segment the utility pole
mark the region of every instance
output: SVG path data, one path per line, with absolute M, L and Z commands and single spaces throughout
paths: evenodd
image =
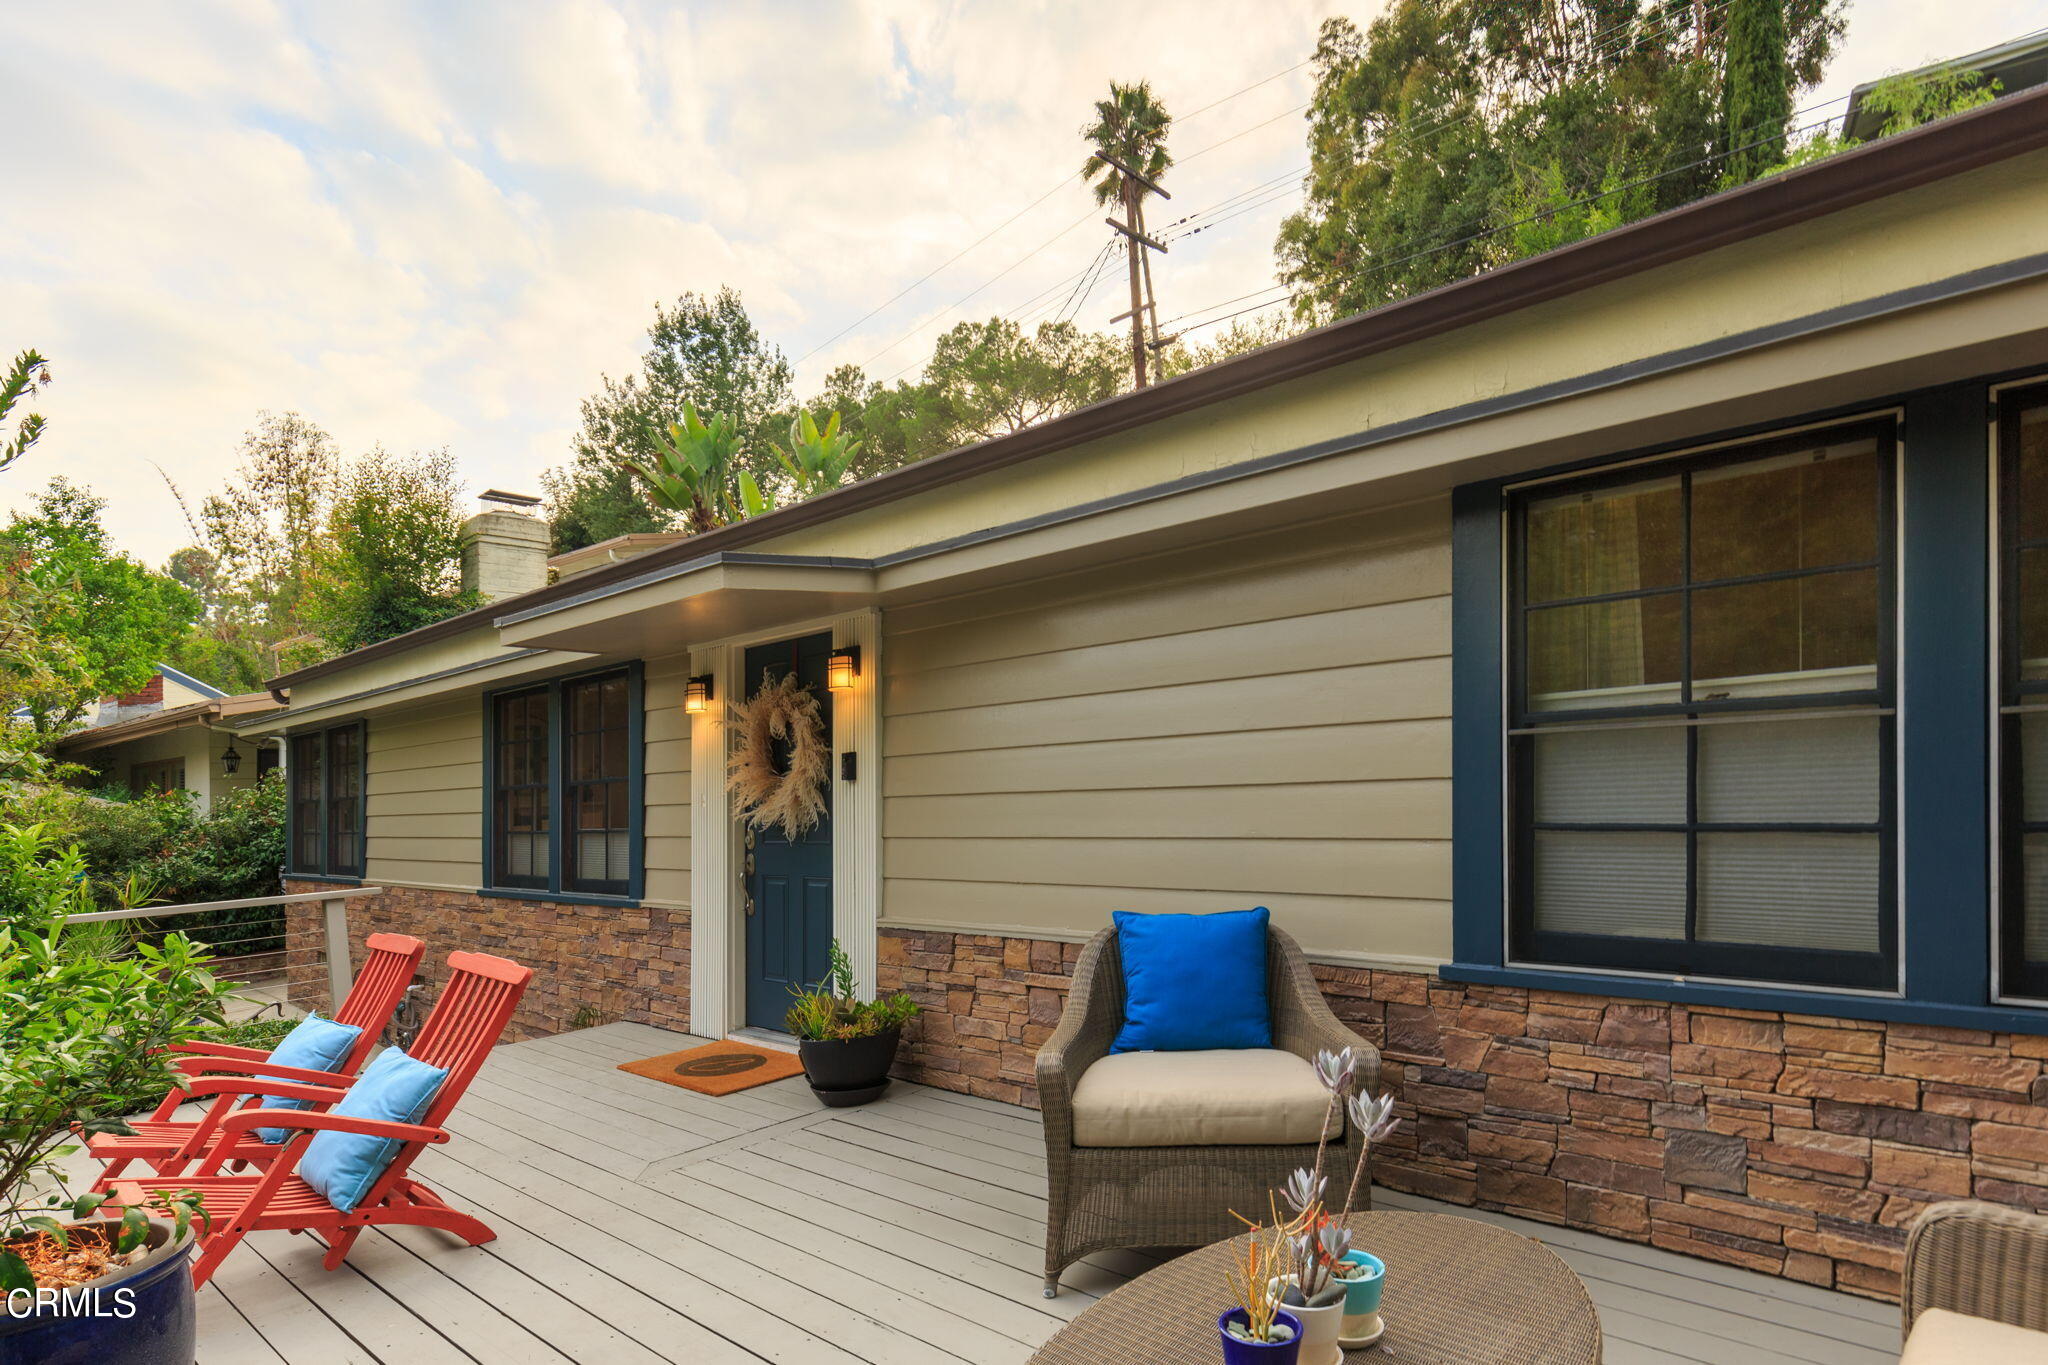
M 1093 155 L 1119 172 L 1125 220 L 1122 224 L 1109 217 L 1105 223 L 1126 238 L 1131 311 L 1111 321 L 1130 320 L 1134 387 L 1148 387 L 1148 352 L 1160 348 L 1156 306 L 1147 251 L 1166 252 L 1166 246 L 1145 234 L 1140 198 L 1144 189 L 1170 199 L 1169 193 L 1116 158 L 1098 149 Z

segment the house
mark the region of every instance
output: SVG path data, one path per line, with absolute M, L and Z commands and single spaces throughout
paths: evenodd
M 201 811 L 223 792 L 253 786 L 263 774 L 278 766 L 279 748 L 273 743 L 236 742 L 235 726 L 279 706 L 267 693 L 232 695 L 161 663 L 147 684 L 136 692 L 101 700 L 90 724 L 63 735 L 52 747 L 57 757 L 92 768 L 101 781 L 138 791 L 186 791 Z
M 1336 1008 L 1382 1047 L 1410 1121 L 1378 1157 L 1381 1182 L 1873 1295 L 1896 1293 L 1902 1223 L 1928 1201 L 1964 1194 L 2048 1208 L 2048 725 L 2048 107 L 2039 89 L 1306 334 L 1235 360 L 716 531 L 544 579 L 539 523 L 508 510 L 472 522 L 473 559 L 518 589 L 482 608 L 274 680 L 291 705 L 244 733 L 285 735 L 292 756 L 292 887 L 370 883 L 353 925 L 506 952 L 541 968 L 518 1025 L 530 1034 L 617 1016 L 714 1035 L 779 1026 L 789 984 L 818 975 L 836 935 L 865 983 L 913 991 L 928 1007 L 907 1075 L 1025 1103 L 1078 946 L 1116 910 L 1201 911 L 1263 903 L 1307 949 Z M 740 826 L 726 780 L 735 705 L 786 673 L 822 704 L 830 812 L 802 837 Z

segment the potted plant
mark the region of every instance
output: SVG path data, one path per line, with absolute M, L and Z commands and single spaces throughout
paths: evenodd
M 1392 1095 L 1350 1094 L 1358 1063 L 1352 1048 L 1318 1054 L 1313 1065 L 1330 1098 L 1314 1168 L 1297 1169 L 1280 1193 L 1295 1216 L 1281 1228 L 1284 1265 L 1276 1271 L 1270 1290 L 1302 1322 L 1301 1365 L 1341 1365 L 1344 1347 L 1340 1342 L 1354 1282 L 1370 1273 L 1364 1264 L 1352 1258 L 1351 1232 L 1345 1225 L 1368 1165 L 1370 1146 L 1393 1128 Z M 1339 1212 L 1333 1219 L 1326 1210 L 1324 1165 L 1329 1128 L 1340 1112 L 1347 1114 L 1358 1134 L 1362 1150 Z
M 831 944 L 829 975 L 815 987 L 793 991 L 794 1001 L 786 1016 L 786 1026 L 799 1040 L 799 1054 L 812 1091 L 826 1106 L 844 1107 L 868 1103 L 885 1091 L 904 1024 L 919 1014 L 919 1006 L 904 992 L 871 1001 L 859 1001 L 849 958 L 836 938 Z
M 1298 1365 L 1303 1342 L 1303 1322 L 1295 1312 L 1283 1308 L 1272 1288 L 1287 1260 L 1285 1229 L 1276 1220 L 1272 1227 L 1253 1226 L 1240 1255 L 1226 1268 L 1226 1280 L 1235 1301 L 1217 1320 L 1224 1365 Z
M 169 1223 L 130 1207 L 118 1217 L 96 1217 L 104 1197 L 70 1193 L 59 1166 L 75 1133 L 130 1131 L 122 1116 L 151 1104 L 176 1083 L 169 1047 L 220 1021 L 230 991 L 206 970 L 207 956 L 181 935 L 167 935 L 161 943 L 135 942 L 111 958 L 65 936 L 65 916 L 93 910 L 81 858 L 73 849 L 51 856 L 41 827 L 0 827 L 0 1296 L 0 1359 L 90 1361 L 98 1365 L 187 1365 L 194 1359 L 194 1309 L 187 1263 L 191 1219 L 204 1216 L 197 1197 L 186 1193 L 158 1202 Z

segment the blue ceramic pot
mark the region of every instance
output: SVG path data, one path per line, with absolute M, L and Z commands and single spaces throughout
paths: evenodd
M 1231 1323 L 1243 1324 L 1246 1315 L 1243 1307 L 1234 1307 L 1219 1317 L 1218 1326 L 1225 1365 L 1297 1365 L 1301 1346 L 1302 1324 L 1296 1316 L 1283 1309 L 1276 1312 L 1275 1321 L 1291 1328 L 1293 1335 L 1286 1342 L 1256 1343 L 1241 1340 L 1227 1330 Z
M 134 1264 L 73 1291 L 71 1301 L 32 1307 L 20 1296 L 0 1308 L 0 1365 L 192 1365 L 196 1358 L 196 1309 L 189 1265 L 192 1237 L 174 1242 L 170 1224 L 152 1224 L 149 1252 Z M 95 1220 L 117 1229 L 119 1220 Z
M 1340 1281 L 1346 1285 L 1344 1316 L 1349 1317 L 1377 1313 L 1380 1309 L 1385 1280 L 1386 1267 L 1380 1259 L 1368 1252 L 1353 1249 L 1341 1259 L 1346 1263 L 1365 1267 L 1369 1273 L 1362 1278 Z

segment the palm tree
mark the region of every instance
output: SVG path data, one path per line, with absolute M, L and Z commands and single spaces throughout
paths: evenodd
M 1095 101 L 1095 121 L 1081 131 L 1092 150 L 1105 153 L 1156 184 L 1173 163 L 1164 143 L 1172 120 L 1151 90 L 1148 81 L 1130 85 L 1111 82 L 1109 98 Z M 1097 204 L 1124 203 L 1132 190 L 1141 198 L 1148 190 L 1091 153 L 1081 170 L 1083 181 L 1091 184 Z
M 1098 205 L 1122 204 L 1127 229 L 1136 235 L 1144 232 L 1142 201 L 1173 163 L 1165 143 L 1172 119 L 1145 81 L 1130 85 L 1111 82 L 1109 98 L 1095 102 L 1095 120 L 1081 131 L 1092 150 L 1080 173 L 1090 186 Z M 1145 346 L 1146 309 L 1141 307 L 1141 271 L 1144 295 L 1150 295 L 1149 263 L 1134 239 L 1127 248 L 1132 302 L 1133 369 L 1137 387 L 1147 384 Z M 1156 340 L 1156 315 L 1152 321 Z

